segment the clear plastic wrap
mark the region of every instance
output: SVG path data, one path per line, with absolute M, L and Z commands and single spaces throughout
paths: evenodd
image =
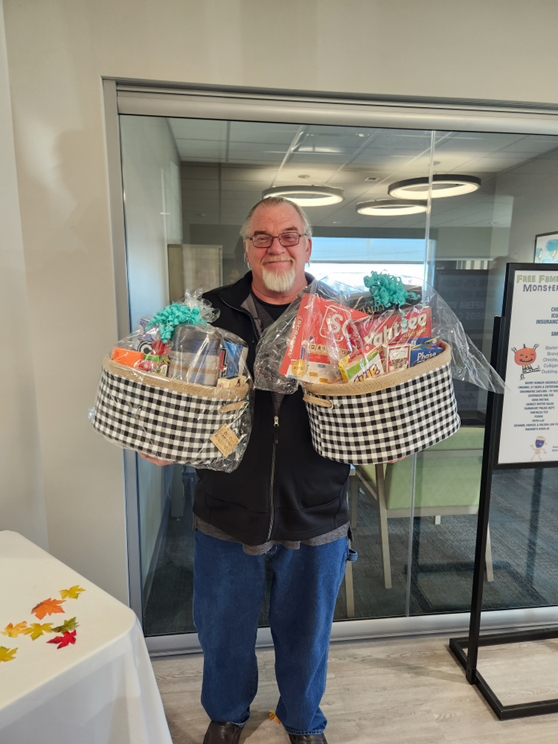
M 210 324 L 220 313 L 201 297 L 199 290 L 148 318 L 142 318 L 136 331 L 118 342 L 110 355 L 105 357 L 95 404 L 88 415 L 95 429 L 112 442 L 160 460 L 186 464 L 196 467 L 231 472 L 239 465 L 248 443 L 252 425 L 251 404 L 252 381 L 246 364 L 248 349 L 247 344 L 237 336 Z
M 259 343 L 255 366 L 255 384 L 257 388 L 293 394 L 299 384 L 357 382 L 415 366 L 443 352 L 444 342 L 451 348 L 451 376 L 495 393 L 504 393 L 504 382 L 466 334 L 460 321 L 440 295 L 430 285 L 383 274 L 373 274 L 364 278 L 367 288 L 356 288 L 324 280 L 310 284 L 275 323 L 267 329 Z
M 373 274 L 365 280 L 366 288 L 353 288 L 324 281 L 310 284 L 276 322 L 266 330 L 258 346 L 255 365 L 255 385 L 260 389 L 291 393 L 302 385 L 314 449 L 322 456 L 336 461 L 355 464 L 392 462 L 433 446 L 454 434 L 461 425 L 452 383 L 452 376 L 495 392 L 504 392 L 504 383 L 467 336 L 459 320 L 434 289 L 384 274 Z

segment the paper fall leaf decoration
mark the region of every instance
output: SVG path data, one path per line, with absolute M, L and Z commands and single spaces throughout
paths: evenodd
M 13 649 L 9 649 L 3 646 L 0 646 L 0 662 L 5 662 L 13 660 L 15 655 L 17 651 L 17 648 Z
M 30 635 L 33 641 L 40 637 L 45 633 L 49 633 L 53 632 L 52 623 L 38 624 L 40 623 L 32 623 L 29 627 L 24 633 Z
M 83 588 L 79 587 L 79 585 L 75 585 L 69 589 L 61 590 L 60 595 L 63 600 L 68 599 L 79 599 L 79 594 L 85 591 Z
M 53 631 L 62 633 L 69 632 L 77 628 L 79 624 L 76 622 L 76 617 L 69 619 L 65 620 L 63 624 L 59 626 L 53 628 Z
M 21 634 L 26 632 L 27 627 L 27 623 L 24 621 L 19 623 L 14 626 L 12 623 L 8 624 L 2 633 L 3 635 L 14 638 Z
M 50 598 L 38 604 L 31 611 L 40 621 L 47 615 L 59 613 L 64 613 L 64 609 L 59 606 L 66 600 L 59 600 Z
M 62 636 L 57 636 L 46 643 L 58 644 L 57 647 L 59 649 L 75 643 L 76 641 L 76 630 L 69 632 L 64 632 Z
M 269 712 L 269 720 L 271 721 L 275 721 L 279 724 L 280 724 L 280 720 L 278 718 L 275 713 L 276 712 L 272 710 L 270 711 Z

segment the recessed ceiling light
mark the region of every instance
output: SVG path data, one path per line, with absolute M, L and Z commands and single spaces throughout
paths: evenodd
M 281 196 L 294 202 L 301 207 L 327 206 L 339 203 L 344 200 L 344 192 L 342 188 L 314 185 L 292 185 L 288 186 L 275 187 L 265 190 L 262 194 L 262 198 L 268 198 L 274 196 Z
M 337 225 L 339 225 L 343 223 L 340 221 L 333 221 L 332 224 Z
M 356 136 L 362 137 L 360 138 L 365 137 L 365 134 L 363 133 L 358 133 L 359 134 Z
M 466 175 L 440 174 L 432 176 L 432 198 L 441 198 L 461 195 L 473 192 L 479 189 L 481 184 L 481 179 Z M 405 199 L 418 200 L 424 200 L 429 196 L 429 177 L 423 177 L 404 180 L 392 184 L 388 189 L 388 194 L 393 197 Z
M 365 182 L 374 182 L 379 180 L 379 177 L 369 176 L 364 179 Z
M 359 214 L 374 216 L 385 216 L 408 215 L 422 213 L 427 211 L 427 201 L 407 201 L 400 199 L 378 199 L 369 201 L 358 203 L 356 209 Z

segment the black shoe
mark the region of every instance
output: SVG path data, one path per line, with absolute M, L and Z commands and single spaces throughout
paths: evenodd
M 211 721 L 204 738 L 203 744 L 238 744 L 243 727 L 230 722 L 221 722 Z M 322 740 L 316 740 L 317 742 Z
M 308 734 L 304 735 L 290 734 L 289 732 L 289 736 L 291 744 L 327 744 L 327 742 L 324 734 Z

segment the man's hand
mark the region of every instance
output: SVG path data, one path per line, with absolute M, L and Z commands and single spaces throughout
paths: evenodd
M 137 453 L 144 459 L 154 464 L 159 466 L 163 466 L 171 464 L 175 464 L 173 462 L 155 458 L 149 456 L 142 453 Z

